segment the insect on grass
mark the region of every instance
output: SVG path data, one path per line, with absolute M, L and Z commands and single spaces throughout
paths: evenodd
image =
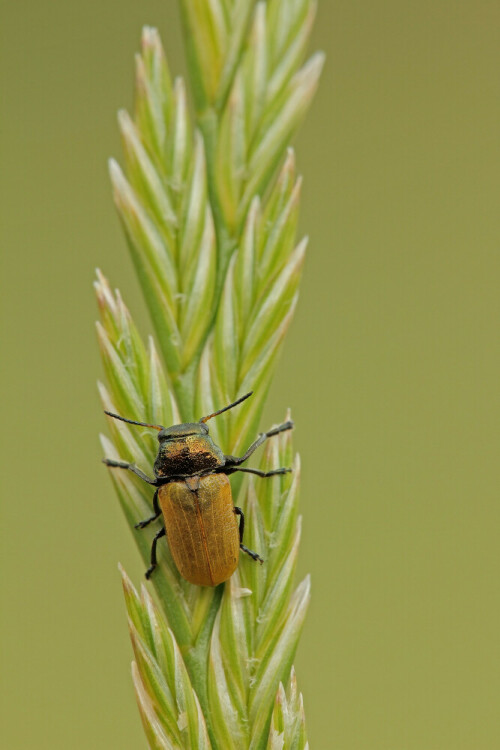
M 256 561 L 263 563 L 262 558 L 243 544 L 244 516 L 242 509 L 234 505 L 228 476 L 238 471 L 269 477 L 290 472 L 290 468 L 280 468 L 266 472 L 241 466 L 267 438 L 293 428 L 293 422 L 288 421 L 260 435 L 241 457 L 225 455 L 210 437 L 206 421 L 236 406 L 251 396 L 251 391 L 229 405 L 193 423 L 185 423 L 168 427 L 138 422 L 107 411 L 108 416 L 125 422 L 158 430 L 159 449 L 154 465 L 155 478 L 150 478 L 133 464 L 104 458 L 104 463 L 110 467 L 130 470 L 141 479 L 156 488 L 153 498 L 154 515 L 136 524 L 136 529 L 142 529 L 162 515 L 164 524 L 154 537 L 151 550 L 151 563 L 145 575 L 149 578 L 157 565 L 157 542 L 166 535 L 175 564 L 181 575 L 191 583 L 204 586 L 215 586 L 227 580 L 237 568 L 240 549 Z M 239 525 L 235 517 L 239 515 Z

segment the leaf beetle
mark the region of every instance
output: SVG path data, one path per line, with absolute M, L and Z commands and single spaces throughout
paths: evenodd
M 167 427 L 138 422 L 107 411 L 108 416 L 128 423 L 158 430 L 159 448 L 154 464 L 155 479 L 150 478 L 132 463 L 103 459 L 106 466 L 127 469 L 156 488 L 153 498 L 154 515 L 135 525 L 140 530 L 163 514 L 164 524 L 152 541 L 150 566 L 144 575 L 149 579 L 157 564 L 157 544 L 159 539 L 166 535 L 172 556 L 181 576 L 193 584 L 204 586 L 215 586 L 227 580 L 237 568 L 240 548 L 255 561 L 263 562 L 262 558 L 243 544 L 244 516 L 241 508 L 234 506 L 228 476 L 237 471 L 268 477 L 291 472 L 290 468 L 281 468 L 267 472 L 241 466 L 267 438 L 293 428 L 293 421 L 288 421 L 260 435 L 241 457 L 225 455 L 210 437 L 206 421 L 236 406 L 251 396 L 252 391 L 223 408 L 193 423 L 186 423 Z

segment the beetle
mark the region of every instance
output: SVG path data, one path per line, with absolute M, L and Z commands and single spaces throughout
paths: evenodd
M 251 396 L 250 392 L 227 406 L 193 423 L 185 423 L 166 427 L 136 421 L 105 411 L 108 416 L 128 423 L 158 430 L 159 448 L 154 464 L 154 480 L 146 475 L 135 464 L 109 459 L 102 459 L 107 466 L 130 470 L 141 479 L 156 488 L 153 498 L 154 515 L 136 524 L 135 529 L 142 529 L 162 515 L 164 524 L 152 541 L 150 565 L 144 576 L 149 579 L 157 565 L 157 544 L 159 539 L 166 535 L 172 556 L 181 576 L 191 583 L 203 586 L 215 586 L 227 580 L 237 568 L 240 548 L 255 561 L 263 562 L 262 558 L 243 544 L 244 516 L 241 508 L 234 506 L 228 475 L 238 471 L 269 477 L 290 472 L 290 468 L 281 468 L 267 472 L 241 466 L 267 438 L 293 428 L 293 421 L 288 421 L 258 436 L 241 457 L 225 455 L 210 437 L 206 422 L 239 404 Z

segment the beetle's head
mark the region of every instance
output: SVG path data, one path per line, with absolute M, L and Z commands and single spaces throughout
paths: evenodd
M 189 436 L 203 436 L 207 435 L 209 431 L 207 426 L 203 423 L 197 422 L 199 423 L 187 423 L 170 426 L 170 427 L 161 429 L 158 434 L 158 439 L 160 442 L 173 440 L 171 441 L 182 439 Z

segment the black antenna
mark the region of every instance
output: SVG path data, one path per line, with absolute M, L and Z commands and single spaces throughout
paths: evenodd
M 234 402 L 223 408 L 199 420 L 200 423 L 204 423 L 210 419 L 236 406 L 245 400 L 253 394 L 253 392 L 249 392 Z
M 105 414 L 113 418 L 135 425 L 149 427 L 155 429 L 159 431 L 164 429 L 162 426 L 144 423 L 128 419 L 116 414 L 112 413 L 108 411 L 104 411 Z

